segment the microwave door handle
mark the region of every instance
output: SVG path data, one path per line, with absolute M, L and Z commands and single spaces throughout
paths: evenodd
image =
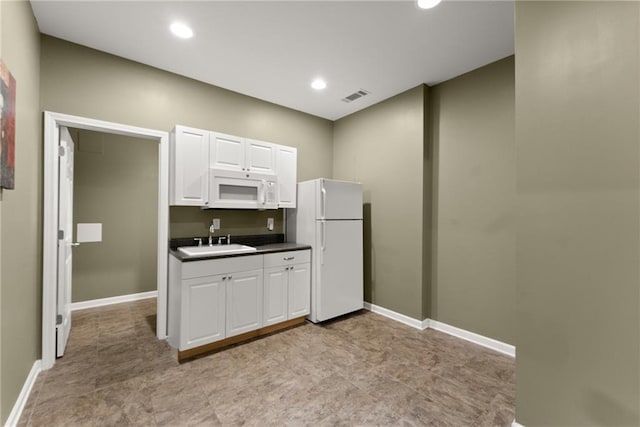
M 263 179 L 261 182 L 261 202 L 263 206 L 266 204 L 266 180 Z

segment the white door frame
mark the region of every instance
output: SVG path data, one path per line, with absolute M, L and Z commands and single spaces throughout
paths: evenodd
M 158 230 L 157 253 L 157 337 L 165 340 L 167 336 L 167 297 L 168 217 L 169 149 L 167 132 L 160 131 L 46 111 L 44 115 L 44 213 L 43 236 L 43 296 L 42 319 L 42 369 L 48 369 L 54 366 L 55 359 L 57 260 L 58 196 L 58 153 L 59 127 L 62 126 L 155 140 L 159 143 L 158 170 Z

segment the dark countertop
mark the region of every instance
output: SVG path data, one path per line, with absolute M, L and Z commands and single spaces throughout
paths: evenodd
M 258 245 L 260 246 L 250 245 L 256 247 L 257 251 L 256 252 L 229 254 L 212 255 L 202 256 L 188 256 L 183 254 L 176 249 L 170 249 L 169 254 L 183 262 L 198 261 L 203 260 L 224 258 L 254 255 L 301 250 L 310 249 L 312 246 L 294 243 L 270 243 L 272 244 Z

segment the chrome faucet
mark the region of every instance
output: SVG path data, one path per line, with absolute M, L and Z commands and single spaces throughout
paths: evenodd
M 227 244 L 231 244 L 231 235 L 229 234 L 227 234 Z
M 198 242 L 198 246 L 202 246 L 202 238 L 194 238 L 194 240 Z
M 209 230 L 208 245 L 211 246 L 213 245 L 213 236 L 215 232 L 215 229 L 213 224 L 213 220 L 212 219 L 212 224 L 210 225 Z

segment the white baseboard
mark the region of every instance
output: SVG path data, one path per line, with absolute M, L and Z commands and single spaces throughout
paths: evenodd
M 421 321 L 385 308 L 366 302 L 364 302 L 364 308 L 373 312 L 397 321 L 420 330 L 431 328 L 439 331 L 468 341 L 515 358 L 515 346 L 487 337 L 459 328 L 440 322 L 430 319 L 425 319 Z
M 525 426 L 516 422 L 514 418 L 514 422 L 513 420 L 512 425 L 511 427 L 525 427 Z
M 5 424 L 5 427 L 15 427 L 18 423 L 36 380 L 41 370 L 41 360 L 36 360 L 33 365 L 30 371 L 19 395 L 9 415 Z
M 158 293 L 156 289 L 156 291 L 152 291 L 133 294 L 119 296 L 72 303 L 71 308 L 72 311 L 86 309 L 127 302 L 157 297 Z
M 366 302 L 364 302 L 364 308 L 370 311 L 381 315 L 409 326 L 422 330 L 426 329 L 425 322 L 410 317 L 393 311 L 377 305 Z
M 429 327 L 448 334 L 471 342 L 504 354 L 515 358 L 515 346 L 487 337 L 459 328 L 441 322 L 430 320 L 429 323 Z

